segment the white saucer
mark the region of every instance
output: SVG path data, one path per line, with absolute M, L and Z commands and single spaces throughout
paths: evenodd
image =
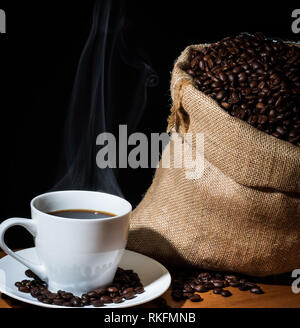
M 126 249 L 119 265 L 122 269 L 131 269 L 138 273 L 145 290 L 143 294 L 139 294 L 134 298 L 118 304 L 107 304 L 102 308 L 122 308 L 136 306 L 150 301 L 162 295 L 168 288 L 171 282 L 171 277 L 167 269 L 163 265 L 151 258 L 135 252 L 127 250 Z M 0 261 L 0 291 L 8 296 L 27 303 L 43 307 L 54 308 L 61 308 L 61 306 L 49 305 L 38 301 L 29 294 L 20 292 L 18 290 L 15 286 L 15 282 L 25 279 L 29 279 L 25 275 L 26 267 L 9 256 L 5 256 Z M 35 262 L 37 259 L 35 248 L 29 248 L 16 252 L 22 256 Z M 96 308 L 92 306 L 88 306 L 84 308 Z

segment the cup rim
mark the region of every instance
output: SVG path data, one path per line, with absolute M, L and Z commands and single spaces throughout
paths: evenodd
M 46 215 L 52 217 L 53 219 L 62 220 L 86 222 L 108 221 L 114 220 L 127 215 L 132 211 L 132 205 L 125 199 L 119 196 L 114 195 L 109 193 L 97 191 L 83 190 L 61 190 L 57 191 L 54 191 L 41 194 L 33 198 L 30 203 L 30 207 L 36 211 L 40 214 Z M 61 194 L 63 193 L 85 193 L 104 194 L 112 197 L 116 199 L 118 199 L 127 204 L 128 208 L 126 212 L 122 214 L 110 217 L 104 218 L 98 218 L 79 220 L 81 219 L 63 217 L 57 216 L 44 212 L 37 208 L 35 204 L 34 203 L 40 198 L 55 194 Z

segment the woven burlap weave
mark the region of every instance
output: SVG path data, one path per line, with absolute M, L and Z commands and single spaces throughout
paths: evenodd
M 152 184 L 141 203 L 131 214 L 128 248 L 153 257 L 162 262 L 172 264 L 190 264 L 206 269 L 233 271 L 259 276 L 283 273 L 300 267 L 300 148 L 262 132 L 242 121 L 229 115 L 213 100 L 195 88 L 191 79 L 184 71 L 191 49 L 204 47 L 202 45 L 187 47 L 177 61 L 172 73 L 171 90 L 173 105 L 169 123 L 169 129 L 175 128 L 180 134 L 174 134 L 171 145 L 186 132 L 204 134 L 204 172 L 201 178 L 187 179 L 185 168 L 174 168 L 173 164 L 177 154 L 171 151 L 171 168 L 158 167 Z

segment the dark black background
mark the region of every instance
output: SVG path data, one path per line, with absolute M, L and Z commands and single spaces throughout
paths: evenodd
M 0 221 L 13 216 L 29 217 L 29 201 L 38 194 L 48 191 L 57 181 L 64 125 L 78 60 L 90 29 L 94 0 L 83 1 L 0 1 L 0 7 L 6 11 L 7 19 L 7 33 L 0 35 L 1 113 L 1 155 L 0 188 L 1 192 L 0 213 Z M 234 33 L 263 31 L 268 37 L 277 37 L 297 41 L 300 36 L 291 32 L 292 21 L 291 14 L 293 9 L 298 8 L 296 3 L 284 1 L 278 3 L 270 2 L 264 8 L 262 1 L 241 1 L 237 3 L 206 1 L 134 1 L 125 1 L 128 15 L 126 19 L 131 28 L 130 39 L 148 55 L 159 78 L 158 86 L 149 90 L 146 112 L 137 131 L 144 132 L 163 132 L 166 128 L 166 121 L 170 106 L 169 82 L 171 70 L 175 59 L 187 45 L 213 41 Z M 136 206 L 151 182 L 154 170 L 144 169 L 134 172 L 128 169 L 122 171 L 121 186 L 127 198 Z M 11 247 L 25 247 L 31 243 L 31 238 L 21 230 L 16 228 L 8 233 Z

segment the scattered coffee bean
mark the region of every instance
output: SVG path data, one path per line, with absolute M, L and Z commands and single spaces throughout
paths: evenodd
M 26 276 L 34 279 L 32 280 L 25 279 L 20 282 L 16 282 L 15 285 L 20 292 L 30 293 L 32 297 L 36 298 L 37 300 L 46 304 L 51 304 L 68 307 L 79 307 L 91 305 L 97 307 L 101 307 L 107 304 L 113 303 L 117 304 L 136 297 L 136 294 L 140 294 L 144 292 L 144 289 L 138 275 L 132 270 L 125 270 L 118 268 L 112 285 L 105 288 L 98 288 L 92 291 L 87 292 L 80 297 L 76 297 L 72 293 L 61 290 L 58 290 L 56 294 L 47 289 L 47 284 L 29 270 L 25 271 Z
M 107 290 L 109 293 L 117 293 L 119 291 L 116 287 L 112 286 L 110 287 L 108 287 Z
M 70 301 L 72 302 L 72 306 L 77 307 L 83 306 L 82 305 L 82 303 L 80 298 L 79 297 L 75 297 Z
M 251 288 L 249 286 L 245 284 L 241 284 L 239 287 L 239 290 L 243 291 L 247 291 Z
M 184 298 L 186 299 L 192 296 L 194 294 L 189 292 L 184 292 L 183 295 Z
M 152 303 L 160 308 L 170 308 L 170 307 L 167 303 L 165 299 L 161 297 L 158 298 L 152 301 Z
M 118 268 L 113 284 L 106 288 L 99 288 L 84 294 L 80 297 L 76 297 L 71 293 L 60 290 L 56 293 L 52 293 L 47 289 L 47 285 L 37 277 L 35 276 L 34 280 L 29 280 L 25 279 L 20 282 L 14 283 L 19 290 L 29 293 L 38 300 L 46 304 L 52 304 L 60 306 L 77 307 L 92 305 L 96 307 L 101 307 L 111 303 L 117 304 L 133 298 L 138 294 L 143 293 L 144 289 L 137 274 L 131 270 L 125 270 Z M 261 288 L 255 283 L 237 275 L 230 275 L 217 272 L 191 272 L 187 270 L 184 272 L 172 272 L 172 291 L 171 296 L 176 301 L 188 299 L 193 302 L 199 302 L 204 300 L 199 295 L 194 292 L 205 292 L 212 290 L 214 294 L 219 294 L 224 297 L 228 297 L 232 295 L 230 291 L 224 289 L 227 285 L 237 287 L 241 290 L 249 290 L 253 293 L 258 294 L 263 294 Z M 154 301 L 160 307 L 169 307 L 164 300 L 159 302 L 160 298 Z M 28 272 L 26 274 L 29 278 L 32 274 Z
M 25 271 L 25 275 L 30 278 L 37 278 L 37 277 L 32 271 L 28 269 L 28 270 Z
M 87 306 L 91 304 L 91 301 L 88 299 L 82 299 L 81 301 L 83 305 L 83 306 Z
M 133 288 L 129 287 L 131 288 L 127 288 L 122 291 L 122 295 L 123 295 L 133 292 Z
M 235 287 L 236 288 L 240 286 L 240 282 L 236 280 L 231 280 L 230 282 L 229 280 L 229 284 L 231 287 Z
M 184 292 L 188 292 L 186 293 L 192 292 L 193 288 L 189 285 L 191 284 L 184 284 Z
M 95 300 L 90 303 L 95 307 L 103 307 L 104 305 L 104 303 L 100 300 Z
M 141 294 L 145 292 L 144 288 L 142 287 L 137 287 L 136 289 L 135 287 L 135 291 L 137 294 Z
M 172 280 L 171 286 L 172 290 L 171 295 L 174 301 L 180 301 L 193 298 L 198 299 L 199 295 L 194 292 L 212 291 L 215 295 L 221 295 L 224 297 L 228 297 L 232 295 L 230 291 L 224 288 L 231 286 L 238 287 L 242 290 L 259 289 L 261 290 L 255 283 L 250 281 L 247 277 L 243 276 L 236 275 L 217 272 L 197 272 L 197 270 L 190 270 L 180 271 L 177 269 L 173 269 L 175 270 L 171 270 Z M 186 286 L 192 286 L 192 292 L 185 292 L 189 288 Z M 257 290 L 256 293 L 260 293 Z
M 250 289 L 251 294 L 252 293 L 259 294 L 263 294 L 263 291 L 258 287 L 254 287 Z
M 194 287 L 195 291 L 202 293 L 206 292 L 209 290 L 203 285 L 197 285 Z
M 213 282 L 214 287 L 213 285 L 213 287 L 219 288 L 223 288 L 224 286 L 224 285 L 223 281 L 217 281 Z
M 63 306 L 66 307 L 72 307 L 72 302 L 68 301 L 64 301 L 66 302 L 63 302 Z
M 203 301 L 203 298 L 199 297 L 201 296 L 197 294 L 194 294 L 189 297 L 190 301 L 194 302 L 198 302 Z
M 27 286 L 21 286 L 17 289 L 21 292 L 26 293 L 30 293 L 30 288 Z
M 97 296 L 101 296 L 106 294 L 106 289 L 104 288 L 99 288 L 94 291 L 97 295 Z
M 228 290 L 223 290 L 222 289 L 221 294 L 223 297 L 228 297 L 232 295 L 232 293 Z
M 223 289 L 221 288 L 214 288 L 213 293 L 216 294 L 221 294 L 221 293 Z
M 66 293 L 63 294 L 62 297 L 64 300 L 68 300 L 72 299 L 74 295 L 71 293 L 66 292 Z
M 100 298 L 100 302 L 101 301 L 104 303 L 112 303 L 112 298 L 109 296 L 103 295 L 105 296 L 101 296 Z
M 54 299 L 53 302 L 54 305 L 62 306 L 64 302 L 62 299 Z
M 135 297 L 136 297 L 134 291 L 132 291 L 127 293 L 124 295 L 123 293 L 123 297 L 127 300 L 131 299 Z
M 116 304 L 123 302 L 123 297 L 121 296 L 117 296 L 113 298 L 112 299 L 113 303 L 117 303 Z

